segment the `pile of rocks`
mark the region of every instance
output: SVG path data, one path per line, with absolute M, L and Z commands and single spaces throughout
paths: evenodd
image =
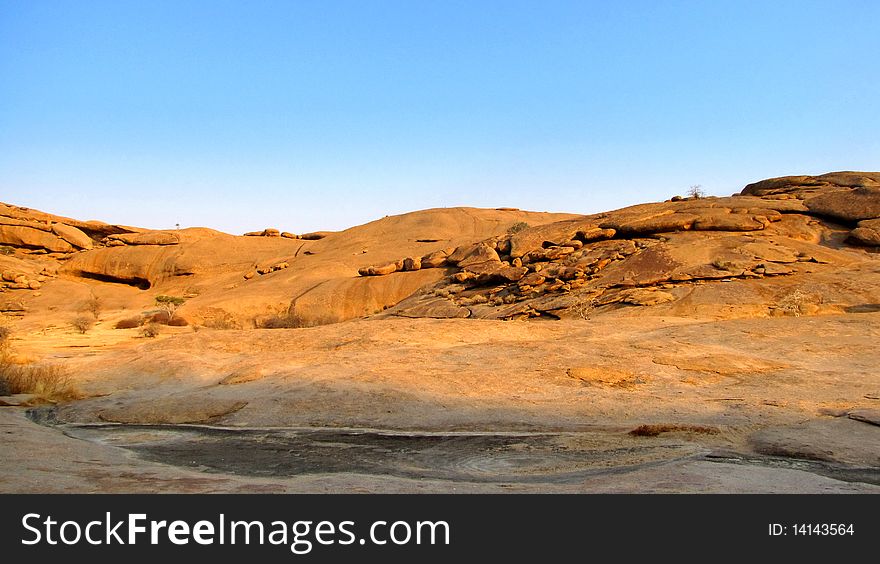
M 287 260 L 270 265 L 264 266 L 260 266 L 248 272 L 243 276 L 245 280 L 250 280 L 256 277 L 268 274 L 289 268 L 290 264 Z
M 318 240 L 323 238 L 328 234 L 325 232 L 317 232 L 301 234 L 296 234 L 272 228 L 267 228 L 261 231 L 246 232 L 242 236 L 251 237 L 278 237 L 290 239 L 311 240 Z
M 246 232 L 242 236 L 253 237 L 283 237 L 295 239 L 298 238 L 296 235 L 288 232 L 282 232 L 277 229 L 271 228 L 267 228 L 261 231 Z
M 455 263 L 450 263 L 448 259 L 456 250 L 455 248 L 447 248 L 441 250 L 435 251 L 421 257 L 408 257 L 389 263 L 378 266 L 368 266 L 359 269 L 358 273 L 362 276 L 384 276 L 398 271 L 402 272 L 415 271 L 430 268 L 439 268 Z
M 11 270 L 3 271 L 0 275 L 0 290 L 39 290 L 46 281 L 56 274 L 45 268 L 37 274 L 29 274 Z
M 870 246 L 880 246 L 880 173 L 872 172 L 847 172 L 830 173 L 818 176 L 792 176 L 769 179 L 747 185 L 740 194 L 772 199 L 799 200 L 810 214 L 835 220 L 847 224 L 855 224 L 847 239 L 852 243 Z

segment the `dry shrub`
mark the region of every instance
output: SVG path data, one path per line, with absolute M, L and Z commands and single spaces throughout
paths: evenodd
M 4 354 L 0 358 L 0 395 L 23 394 L 34 394 L 41 400 L 50 402 L 67 401 L 82 397 L 76 390 L 65 367 L 58 364 L 48 364 L 18 363 L 13 357 Z
M 95 319 L 91 316 L 87 315 L 78 316 L 71 321 L 71 326 L 80 333 L 83 334 L 87 333 L 91 329 L 92 329 L 95 323 Z
M 206 319 L 204 322 L 204 326 L 210 329 L 231 330 L 239 329 L 241 327 L 233 317 L 219 317 L 217 318 Z
M 77 311 L 90 313 L 95 319 L 98 319 L 102 310 L 102 304 L 100 298 L 93 296 L 82 303 Z
M 797 317 L 810 313 L 811 309 L 815 307 L 816 303 L 822 301 L 814 296 L 803 292 L 798 288 L 793 291 L 783 296 L 775 307 L 779 311 L 785 315 Z
M 714 260 L 711 264 L 717 269 L 730 272 L 733 272 L 737 270 L 737 264 L 731 261 L 726 261 L 719 258 Z
M 146 338 L 153 338 L 159 335 L 161 331 L 161 327 L 158 323 L 150 322 L 144 326 L 141 330 L 141 335 Z
M 139 327 L 142 323 L 143 319 L 139 316 L 137 317 L 132 317 L 121 320 L 116 323 L 114 327 L 116 329 L 126 329 L 135 328 Z
M 242 328 L 234 315 L 220 308 L 208 308 L 200 312 L 203 318 L 203 326 L 210 329 L 231 330 Z
M 260 320 L 257 324 L 259 328 L 270 329 L 299 328 L 306 326 L 303 321 L 298 315 L 289 313 L 283 313 L 269 316 Z
M 321 316 L 306 318 L 297 313 L 286 312 L 255 319 L 254 322 L 256 328 L 273 329 L 302 328 L 313 327 L 332 324 L 338 322 L 338 320 L 327 316 Z
M 583 320 L 587 320 L 591 319 L 595 309 L 598 305 L 595 298 L 591 298 L 589 299 L 580 299 L 573 305 L 569 309 L 575 316 Z
M 696 184 L 698 185 L 693 185 L 688 188 L 687 194 L 688 198 L 697 199 L 701 199 L 706 197 L 707 195 L 706 191 L 703 189 L 702 185 Z
M 703 434 L 719 434 L 718 429 L 710 427 L 697 425 L 665 424 L 643 424 L 628 433 L 633 436 L 650 437 L 656 437 L 663 433 L 672 432 L 687 432 Z

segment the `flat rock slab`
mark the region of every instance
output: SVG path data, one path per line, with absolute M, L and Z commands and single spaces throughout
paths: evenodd
M 880 410 L 876 409 L 856 409 L 858 410 L 853 410 L 848 413 L 848 418 L 873 425 L 880 426 Z M 878 438 L 874 440 L 880 440 L 880 436 Z
M 675 355 L 661 355 L 654 357 L 653 362 L 659 364 L 673 366 L 681 370 L 705 372 L 712 372 L 722 375 L 752 374 L 769 372 L 787 368 L 787 364 L 781 362 L 749 356 L 721 353 L 688 356 L 679 354 Z
M 37 396 L 33 394 L 13 394 L 15 395 L 0 396 L 0 406 L 30 406 L 37 398 Z
M 249 402 L 198 397 L 184 397 L 159 398 L 148 402 L 106 408 L 98 413 L 98 417 L 102 420 L 108 422 L 132 424 L 174 424 L 207 422 L 240 410 Z
M 763 455 L 817 461 L 862 467 L 875 468 L 880 474 L 880 449 L 876 448 L 880 440 L 880 431 L 870 425 L 865 425 L 853 420 L 851 411 L 850 419 L 842 418 L 815 420 L 798 425 L 768 428 L 757 432 L 749 438 L 749 445 L 756 452 Z

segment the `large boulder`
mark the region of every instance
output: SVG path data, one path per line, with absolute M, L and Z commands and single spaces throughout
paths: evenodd
M 849 240 L 853 241 L 859 244 L 874 246 L 880 246 L 880 219 L 873 219 L 860 221 L 857 226 L 849 235 Z
M 501 264 L 499 256 L 495 250 L 486 244 L 480 244 L 469 254 L 457 264 L 461 268 L 467 268 L 473 265 L 489 262 Z
M 92 249 L 94 244 L 91 238 L 78 228 L 61 223 L 56 223 L 52 225 L 52 232 L 59 237 L 72 245 L 81 249 Z
M 860 187 L 850 189 L 834 191 L 823 193 L 805 200 L 805 204 L 812 213 L 852 222 L 869 219 L 880 218 L 880 187 Z
M 494 262 L 489 261 L 469 265 L 465 270 L 476 275 L 479 283 L 487 283 L 495 281 L 511 282 L 515 282 L 519 280 L 528 272 L 528 268 L 511 266 L 499 261 Z
M 384 265 L 363 267 L 358 271 L 361 276 L 385 276 L 396 272 L 400 269 L 398 264 L 395 261 Z
M 861 172 L 843 171 L 829 173 L 817 176 L 790 176 L 767 179 L 747 185 L 742 191 L 741 195 L 764 196 L 774 197 L 781 195 L 787 195 L 797 197 L 831 188 L 837 188 L 880 187 L 880 172 Z
M 439 250 L 428 254 L 421 258 L 421 268 L 435 268 L 443 266 L 447 264 L 447 257 L 452 253 L 448 250 Z
M 31 227 L 19 225 L 10 225 L 0 224 L 0 244 L 35 249 L 44 249 L 51 252 L 71 252 L 75 250 L 74 246 L 51 232 Z

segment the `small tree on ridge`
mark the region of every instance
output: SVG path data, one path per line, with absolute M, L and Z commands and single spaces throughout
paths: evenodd
M 155 298 L 156 305 L 168 313 L 168 320 L 171 321 L 174 317 L 174 315 L 177 310 L 185 301 L 185 299 L 181 297 L 164 295 L 160 295 Z

